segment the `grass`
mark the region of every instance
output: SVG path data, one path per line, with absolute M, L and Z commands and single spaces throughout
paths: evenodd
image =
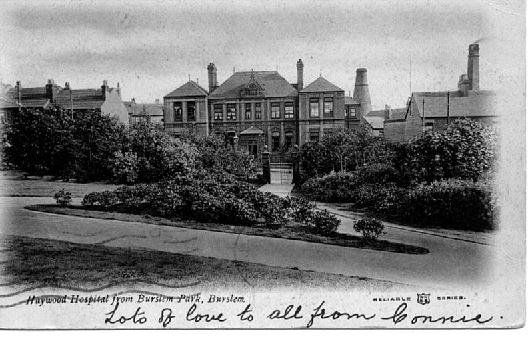
M 35 287 L 96 288 L 109 284 L 134 286 L 139 280 L 145 283 L 157 283 L 171 286 L 194 285 L 198 287 L 212 289 L 229 287 L 234 288 L 315 287 L 376 290 L 387 290 L 397 284 L 386 281 L 294 269 L 273 267 L 259 264 L 139 249 L 131 249 L 108 247 L 100 245 L 78 244 L 55 240 L 12 236 L 0 240 L 0 249 L 4 262 L 0 267 L 3 279 L 9 283 Z
M 203 223 L 191 221 L 184 221 L 177 219 L 168 219 L 144 215 L 95 210 L 88 209 L 81 206 L 75 206 L 63 207 L 56 205 L 32 205 L 26 207 L 27 209 L 37 211 L 83 217 L 136 222 L 141 222 L 162 225 L 222 232 L 287 239 L 341 246 L 384 251 L 407 254 L 425 254 L 429 252 L 426 248 L 383 240 L 365 240 L 360 237 L 347 234 L 337 233 L 328 236 L 317 234 L 308 230 L 307 226 L 292 222 L 279 228 L 274 229 L 263 226 L 242 226 L 213 223 Z
M 82 197 L 90 192 L 98 191 L 113 190 L 118 186 L 105 183 L 88 183 L 84 184 L 54 180 L 49 177 L 45 178 L 35 177 L 24 178 L 22 174 L 14 175 L 10 173 L 1 172 L 0 179 L 0 196 L 6 196 L 29 197 L 49 197 L 53 196 L 55 192 L 63 188 L 72 193 L 72 197 Z

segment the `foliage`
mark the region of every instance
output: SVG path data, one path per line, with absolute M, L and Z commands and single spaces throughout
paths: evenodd
M 352 171 L 363 166 L 367 166 L 377 163 L 391 162 L 394 157 L 394 152 L 392 146 L 386 143 L 382 138 L 373 136 L 370 131 L 365 128 L 361 128 L 358 130 L 338 129 L 324 136 L 320 142 L 310 142 L 306 143 L 301 147 L 299 156 L 302 175 L 302 182 L 310 178 L 324 175 L 334 171 Z
M 64 207 L 65 206 L 70 205 L 72 200 L 71 193 L 64 190 L 64 188 L 55 193 L 54 195 L 54 199 L 55 199 L 57 204 Z
M 177 177 L 159 183 L 130 186 L 123 186 L 113 191 L 95 192 L 87 194 L 83 199 L 82 203 L 85 207 L 136 213 L 145 213 L 157 216 L 184 218 L 205 222 L 215 222 L 240 225 L 255 226 L 261 224 L 276 226 L 281 226 L 292 220 L 309 225 L 319 233 L 328 234 L 336 230 L 340 222 L 335 216 L 315 210 L 315 205 L 305 200 L 293 198 L 283 198 L 266 192 L 262 192 L 252 185 L 225 175 L 220 176 L 206 174 L 202 172 L 195 172 L 190 175 Z
M 418 182 L 426 181 L 431 182 L 436 180 L 452 178 L 469 179 L 476 181 L 487 172 L 493 169 L 497 144 L 496 135 L 492 129 L 470 119 L 459 119 L 450 124 L 447 129 L 440 131 L 429 131 L 411 143 L 407 160 L 411 170 Z
M 4 146 L 6 161 L 31 175 L 52 175 L 62 178 L 75 178 L 82 181 L 105 179 L 109 177 L 112 171 L 112 162 L 116 151 L 120 149 L 124 135 L 124 127 L 115 119 L 96 111 L 78 111 L 73 117 L 70 112 L 54 107 L 45 111 L 29 109 L 23 109 L 13 116 L 12 123 L 7 127 Z
M 485 182 L 475 182 L 468 180 L 461 180 L 451 179 L 421 184 L 411 191 L 401 205 L 399 211 L 400 218 L 411 222 L 429 226 L 437 226 L 445 228 L 452 228 L 472 230 L 488 230 L 494 228 L 497 206 L 497 201 L 490 185 Z
M 122 155 L 117 157 L 115 172 L 115 179 L 121 183 L 131 183 L 124 178 L 135 178 L 134 182 L 155 182 L 175 176 L 180 175 L 186 175 L 195 169 L 196 163 L 196 159 L 199 155 L 197 148 L 185 140 L 175 139 L 170 136 L 158 125 L 145 122 L 133 124 L 129 129 L 128 140 L 126 144 L 126 150 Z
M 325 235 L 329 235 L 336 232 L 340 224 L 340 220 L 336 217 L 326 210 L 315 210 L 312 214 L 310 224 L 313 228 L 315 232 Z
M 356 231 L 361 233 L 363 238 L 369 240 L 374 240 L 378 238 L 382 234 L 384 229 L 384 225 L 379 220 L 372 218 L 364 218 L 354 223 L 353 228 Z

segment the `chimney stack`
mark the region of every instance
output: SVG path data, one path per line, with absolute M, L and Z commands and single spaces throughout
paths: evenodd
M 106 96 L 108 89 L 107 80 L 103 80 L 103 83 L 101 87 L 103 99 L 104 98 L 105 100 Z
M 66 90 L 70 90 L 70 87 L 69 82 L 65 82 L 64 89 Z
M 159 99 L 155 99 L 155 104 L 160 104 L 160 100 Z
M 367 78 L 367 68 L 358 68 L 356 71 L 356 75 L 355 86 L 353 95 L 353 99 L 357 101 L 360 105 L 360 110 L 361 116 L 365 116 L 369 112 L 371 111 L 371 102 Z
M 214 91 L 217 86 L 217 69 L 214 63 L 210 63 L 207 68 L 208 72 L 208 80 L 209 92 L 210 94 Z
M 470 90 L 480 90 L 479 81 L 479 43 L 474 43 L 470 45 L 469 44 L 468 66 L 467 76 L 470 84 L 469 87 Z
M 46 98 L 50 99 L 48 100 L 52 100 L 54 99 L 53 86 L 53 81 L 52 79 L 48 79 L 48 81 L 46 85 L 45 84 L 46 94 Z
M 303 70 L 304 66 L 302 61 L 300 58 L 297 62 L 297 87 L 298 91 L 302 90 L 303 88 Z

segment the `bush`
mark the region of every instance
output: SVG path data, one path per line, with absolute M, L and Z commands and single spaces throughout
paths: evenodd
M 401 218 L 414 223 L 430 226 L 439 226 L 445 228 L 453 228 L 471 230 L 486 230 L 494 228 L 497 205 L 491 186 L 483 182 L 475 182 L 467 180 L 456 180 L 452 179 L 430 183 L 420 184 L 408 194 L 407 198 L 403 201 L 400 214 Z
M 329 211 L 325 210 L 317 210 L 313 211 L 310 223 L 314 230 L 316 232 L 323 235 L 329 235 L 336 232 L 340 224 L 340 220 L 336 216 L 332 215 Z
M 497 137 L 492 129 L 470 119 L 459 119 L 450 124 L 445 130 L 427 132 L 412 142 L 408 148 L 407 165 L 415 178 L 419 182 L 425 181 L 430 182 L 437 180 L 453 178 L 468 179 L 476 181 L 489 171 L 493 169 L 497 147 Z
M 354 223 L 353 228 L 356 231 L 361 233 L 363 238 L 369 240 L 374 240 L 378 238 L 382 234 L 384 229 L 384 225 L 378 220 L 373 218 L 364 218 Z
M 119 204 L 119 200 L 117 196 L 115 191 L 105 191 L 101 192 L 92 192 L 84 196 L 82 203 L 83 206 L 96 207 L 100 207 L 106 210 L 110 210 L 117 207 Z
M 340 172 L 336 173 L 332 173 L 319 178 L 313 178 L 308 180 L 302 185 L 301 189 L 304 194 L 306 194 L 315 199 L 326 202 L 348 202 L 352 200 L 354 190 L 357 184 L 357 177 L 354 173 L 346 172 Z
M 293 221 L 301 223 L 306 223 L 310 222 L 313 215 L 313 211 L 316 207 L 315 203 L 302 198 L 286 197 L 286 202 L 290 211 L 290 215 Z
M 54 194 L 54 200 L 55 198 L 57 204 L 64 207 L 70 204 L 72 200 L 71 194 L 70 192 L 66 192 L 63 188 Z

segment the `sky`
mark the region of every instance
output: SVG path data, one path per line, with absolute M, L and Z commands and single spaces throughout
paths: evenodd
M 105 79 L 113 87 L 119 81 L 124 101 L 135 97 L 138 102 L 153 102 L 192 78 L 207 89 L 207 64 L 214 61 L 218 70 L 218 80 L 221 84 L 235 70 L 276 70 L 291 83 L 296 83 L 296 61 L 301 58 L 304 63 L 304 80 L 305 86 L 321 75 L 349 93 L 353 92 L 356 68 L 367 68 L 373 109 L 382 109 L 386 103 L 396 108 L 404 106 L 411 91 L 455 90 L 459 75 L 466 72 L 468 44 L 480 40 L 481 88 L 495 90 L 499 84 L 499 76 L 516 75 L 517 67 L 506 69 L 499 57 L 499 46 L 505 44 L 515 47 L 504 52 L 510 65 L 523 53 L 517 45 L 525 31 L 511 29 L 509 19 L 524 20 L 524 14 L 516 13 L 524 4 L 506 0 L 462 1 L 414 1 L 410 0 L 392 1 L 175 1 L 158 2 L 148 1 L 48 1 L 10 1 L 4 4 L 0 19 L 0 81 L 13 84 L 19 79 L 24 87 L 43 86 L 49 78 L 61 85 L 68 81 L 72 88 L 98 88 Z

